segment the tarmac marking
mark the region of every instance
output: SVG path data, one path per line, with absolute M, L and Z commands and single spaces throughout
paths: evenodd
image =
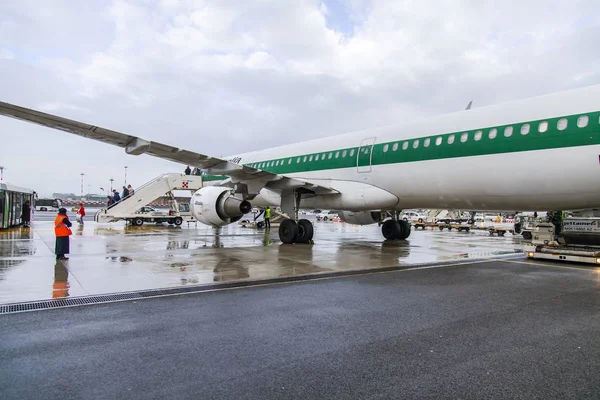
M 529 265 L 533 265 L 545 267 L 564 269 L 568 269 L 585 271 L 592 272 L 596 272 L 600 269 L 597 267 L 574 267 L 559 265 L 554 265 L 550 263 L 544 263 L 528 261 L 521 261 L 513 260 L 499 259 L 499 261 L 510 263 L 515 263 Z

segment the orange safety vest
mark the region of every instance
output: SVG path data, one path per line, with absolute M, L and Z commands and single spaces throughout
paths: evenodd
M 54 223 L 55 229 L 54 227 L 56 237 L 61 237 L 68 236 L 72 235 L 72 232 L 70 228 L 63 223 L 63 219 L 67 218 L 69 218 L 64 215 L 59 214 L 55 219 Z

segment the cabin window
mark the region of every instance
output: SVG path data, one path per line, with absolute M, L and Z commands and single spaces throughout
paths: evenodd
M 288 165 L 290 165 L 292 163 L 292 159 L 291 157 L 288 161 Z
M 384 154 L 386 152 L 388 152 L 389 146 L 390 145 L 386 144 L 383 146 L 383 150 Z
M 589 121 L 589 120 L 588 116 L 580 116 L 577 121 L 577 125 L 579 128 L 583 128 L 587 126 Z
M 344 150 L 342 154 L 342 157 L 345 158 L 347 153 L 347 150 Z
M 511 137 L 513 132 L 513 127 L 511 126 L 509 126 L 504 129 L 504 136 L 507 137 Z
M 442 144 L 443 138 L 441 137 L 437 137 L 435 142 L 436 146 L 440 146 Z
M 482 137 L 482 133 L 483 134 L 481 130 L 477 131 L 476 131 L 474 135 L 474 139 L 475 141 L 479 141 Z
M 568 122 L 566 118 L 561 118 L 557 123 L 557 129 L 561 131 L 566 129 L 568 124 Z
M 354 149 L 351 149 L 349 155 L 351 158 L 354 154 Z
M 395 142 L 392 148 L 393 151 L 397 151 L 399 146 L 399 143 L 396 142 L 396 144 Z
M 279 161 L 278 159 L 275 163 L 275 166 L 279 166 Z
M 466 132 L 462 134 L 460 139 L 462 143 L 465 143 L 468 139 L 468 133 Z
M 527 135 L 530 131 L 530 126 L 529 124 L 525 124 L 521 126 L 520 133 L 523 135 Z
M 336 151 L 335 156 L 336 159 L 339 158 L 340 152 L 338 151 Z
M 332 159 L 333 155 L 333 154 L 331 151 L 328 155 L 328 159 Z
M 431 139 L 430 141 L 430 138 L 426 138 L 424 141 L 424 147 L 429 147 L 430 143 Z
M 408 142 L 404 142 L 402 146 L 402 149 L 405 150 L 408 148 L 409 144 Z
M 413 148 L 415 149 L 419 147 L 419 140 L 415 140 L 413 143 Z
M 489 135 L 489 139 L 495 139 L 497 135 L 497 130 L 498 129 L 494 128 L 490 130 Z
M 449 144 L 453 144 L 455 140 L 455 135 L 450 135 L 448 138 L 447 143 Z
M 544 122 L 540 122 L 538 126 L 538 131 L 541 133 L 543 133 L 547 131 L 548 129 L 548 122 L 546 121 L 542 121 Z
M 303 162 L 307 162 L 308 157 L 306 156 L 303 157 Z
M 313 155 L 310 155 L 309 158 L 309 162 L 312 162 L 313 160 Z
M 325 160 L 327 155 L 327 153 L 323 153 L 321 156 L 321 160 Z
M 296 163 L 300 163 L 301 159 L 301 157 L 297 157 L 296 162 Z

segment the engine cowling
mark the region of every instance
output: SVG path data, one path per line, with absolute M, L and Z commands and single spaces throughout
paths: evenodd
M 359 212 L 345 211 L 340 211 L 338 214 L 339 216 L 344 222 L 357 225 L 367 225 L 376 223 L 382 220 L 382 213 L 377 211 L 363 211 Z
M 199 222 L 217 227 L 229 224 L 237 221 L 245 214 L 251 211 L 252 207 L 248 201 L 236 198 L 229 187 L 206 186 L 195 192 L 190 203 L 190 210 L 192 214 Z

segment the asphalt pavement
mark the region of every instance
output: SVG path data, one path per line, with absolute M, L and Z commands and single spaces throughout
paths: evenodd
M 427 267 L 418 269 L 222 291 L 80 307 L 0 315 L 0 391 L 2 399 L 378 399 L 382 398 L 409 399 L 576 399 L 600 397 L 600 314 L 599 269 L 563 264 L 543 264 L 517 260 L 490 260 L 437 268 Z

